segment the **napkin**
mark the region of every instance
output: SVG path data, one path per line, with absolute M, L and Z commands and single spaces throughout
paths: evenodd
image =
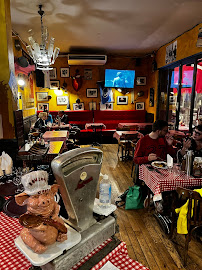
M 2 153 L 1 160 L 1 170 L 4 170 L 6 175 L 8 175 L 12 173 L 13 166 L 13 162 L 11 157 L 3 151 Z
M 173 167 L 173 159 L 168 153 L 167 155 L 167 166 L 171 168 Z

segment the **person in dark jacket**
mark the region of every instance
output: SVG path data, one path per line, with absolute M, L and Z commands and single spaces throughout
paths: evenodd
M 70 123 L 69 122 L 68 114 L 67 116 L 64 112 L 65 111 L 59 111 L 59 113 L 58 114 L 61 120 L 61 123 L 66 124 Z
M 182 149 L 180 149 L 177 153 L 177 158 L 179 163 L 182 162 L 183 157 L 186 153 L 187 150 L 193 150 L 193 156 L 196 157 L 202 157 L 202 125 L 197 125 L 193 131 L 193 133 L 192 137 L 187 140 L 185 140 L 183 141 L 183 145 Z
M 47 113 L 45 112 L 40 112 L 38 116 L 39 117 L 36 122 L 34 126 L 34 128 L 36 128 L 40 130 L 40 131 L 44 133 L 46 130 L 46 126 L 45 121 L 47 118 Z

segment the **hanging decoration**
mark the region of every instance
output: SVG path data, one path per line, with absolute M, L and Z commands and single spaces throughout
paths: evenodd
M 79 75 L 79 71 L 77 68 L 76 71 L 75 76 L 72 76 L 72 85 L 75 91 L 77 91 L 81 88 L 82 84 L 82 78 L 80 74 Z
M 42 5 L 39 5 L 39 9 L 38 13 L 41 17 L 41 44 L 39 45 L 36 41 L 33 35 L 32 29 L 29 30 L 29 38 L 30 45 L 26 47 L 27 50 L 30 56 L 33 60 L 36 65 L 36 69 L 45 70 L 50 70 L 52 69 L 51 65 L 54 64 L 55 61 L 58 56 L 60 49 L 56 46 L 54 50 L 54 43 L 55 39 L 51 36 L 48 48 L 45 47 L 48 43 L 48 36 L 49 38 L 48 28 L 43 25 L 43 21 L 42 19 L 44 15 L 44 11 L 42 9 Z

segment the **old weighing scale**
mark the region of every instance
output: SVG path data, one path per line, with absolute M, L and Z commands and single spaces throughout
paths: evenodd
M 41 266 L 42 269 L 59 269 L 57 270 L 65 269 L 65 270 L 69 269 L 87 255 L 94 249 L 116 233 L 116 219 L 111 215 L 96 220 L 93 214 L 93 209 L 102 162 L 103 154 L 101 150 L 89 147 L 87 148 L 80 148 L 69 151 L 55 158 L 51 164 L 52 169 L 57 182 L 60 186 L 59 188 L 63 201 L 65 207 L 69 217 L 64 221 L 72 228 L 81 235 L 81 241 L 69 250 L 67 250 L 61 255 L 45 265 Z

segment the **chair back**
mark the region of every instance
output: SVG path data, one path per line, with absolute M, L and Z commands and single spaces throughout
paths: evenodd
M 187 220 L 187 227 L 188 231 L 190 230 L 192 226 L 197 227 L 201 225 L 202 225 L 202 198 L 198 192 L 192 190 L 179 187 L 177 189 L 177 193 L 182 197 L 185 199 L 189 199 L 188 205 Z M 192 208 L 193 210 L 193 217 L 192 214 Z

